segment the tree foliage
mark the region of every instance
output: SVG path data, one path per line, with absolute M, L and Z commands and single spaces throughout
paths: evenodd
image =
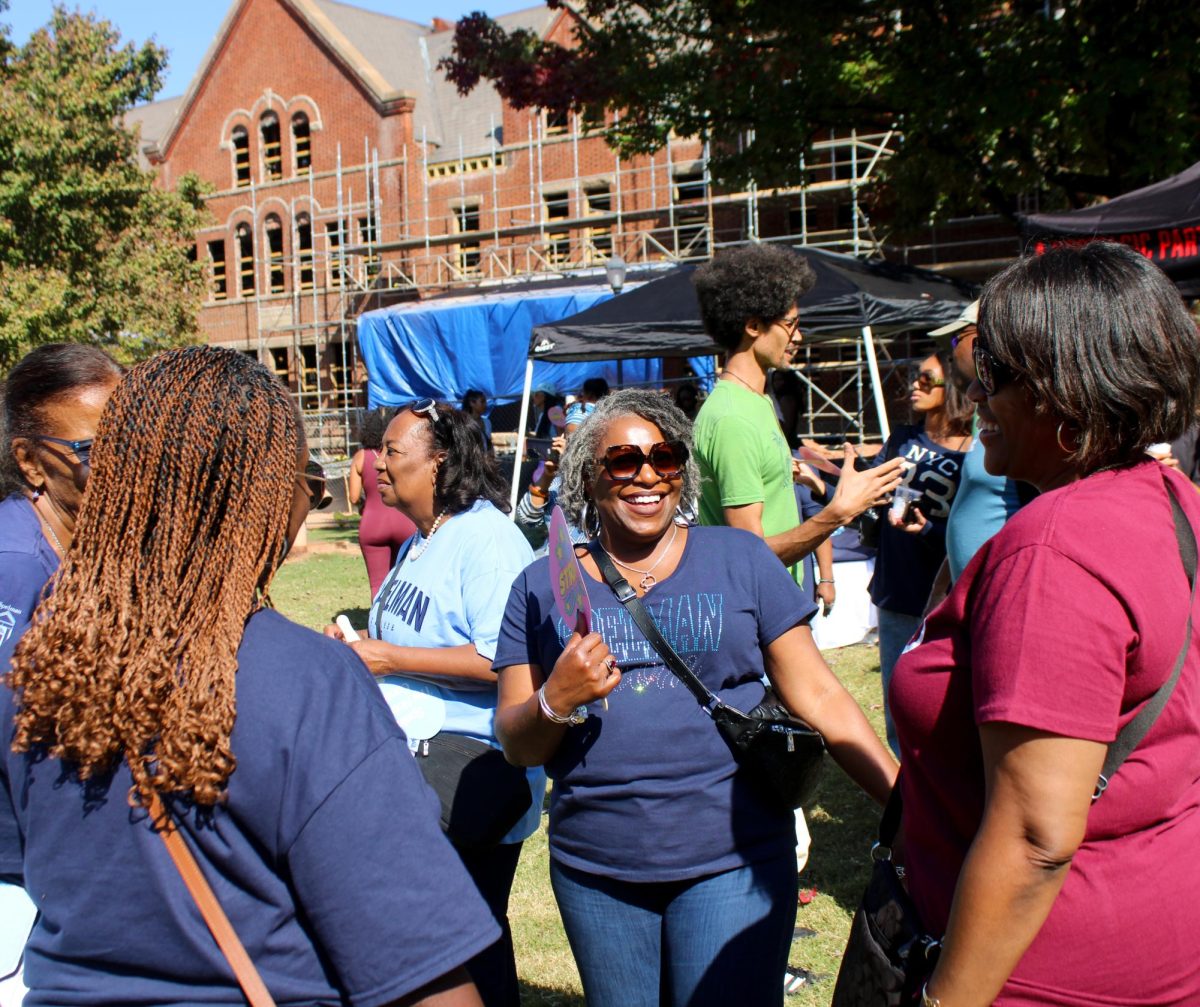
M 458 22 L 452 55 L 440 66 L 464 94 L 486 78 L 516 107 L 541 106 L 554 110 L 611 108 L 620 113 L 609 140 L 626 154 L 656 151 L 671 132 L 712 141 L 715 174 L 726 183 L 795 184 L 802 180 L 801 155 L 828 130 L 900 128 L 904 143 L 883 169 L 894 206 L 909 221 L 991 208 L 1011 217 L 1022 194 L 1041 193 L 1043 205 L 1082 205 L 1097 196 L 1114 196 L 1182 169 L 1198 157 L 1195 138 L 1200 129 L 1200 65 L 1193 53 L 1200 30 L 1200 5 L 1187 0 L 923 0 L 806 0 L 579 0 L 546 0 L 574 18 L 572 45 L 563 47 L 525 31 L 507 32 L 480 13 Z
M 96 342 L 126 362 L 194 338 L 202 287 L 201 268 L 188 257 L 195 230 L 203 220 L 198 181 L 186 177 L 175 191 L 162 190 L 136 160 L 137 137 L 122 126 L 122 117 L 133 105 L 149 100 L 159 87 L 166 52 L 151 44 L 123 46 L 111 24 L 57 7 L 49 24 L 17 48 L 5 27 L 0 35 L 0 366 L 6 367 L 35 345 L 53 341 Z

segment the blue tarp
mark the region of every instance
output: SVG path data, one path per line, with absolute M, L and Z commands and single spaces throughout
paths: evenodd
M 552 289 L 545 292 L 495 293 L 397 306 L 364 313 L 358 320 L 358 344 L 369 374 L 368 405 L 400 405 L 423 396 L 456 403 L 469 388 L 483 390 L 492 401 L 521 399 L 531 330 L 536 326 L 564 319 L 613 296 L 607 288 L 594 286 Z M 615 360 L 557 364 L 535 362 L 534 387 L 543 382 L 552 383 L 560 394 L 576 393 L 588 377 L 603 376 L 611 385 L 661 381 L 661 360 L 624 360 L 619 367 Z

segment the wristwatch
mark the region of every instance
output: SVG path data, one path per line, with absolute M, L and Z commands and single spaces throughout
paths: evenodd
M 921 994 L 921 1007 L 941 1007 L 940 999 L 932 996 L 927 992 L 927 983 L 922 987 Z
M 579 705 L 569 714 L 565 716 L 556 713 L 550 706 L 545 695 L 545 683 L 542 684 L 537 693 L 539 707 L 544 716 L 552 722 L 557 724 L 578 725 L 583 724 L 588 718 L 588 713 L 585 705 Z

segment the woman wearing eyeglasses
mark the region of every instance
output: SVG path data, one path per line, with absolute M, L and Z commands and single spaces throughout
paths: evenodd
M 18 643 L 0 647 L 0 707 L 0 877 L 22 879 L 41 912 L 25 950 L 26 1005 L 230 1004 L 243 1002 L 234 975 L 154 826 L 171 818 L 275 1003 L 479 1006 L 462 964 L 497 937 L 498 928 L 436 824 L 436 809 L 389 711 L 360 661 L 347 648 L 283 619 L 269 607 L 269 587 L 320 483 L 307 472 L 304 428 L 286 389 L 263 367 L 232 348 L 191 347 L 159 354 L 132 369 L 113 393 L 95 430 L 94 469 L 51 600 Z
M 951 1007 L 982 1005 L 1192 1005 L 1200 1003 L 1195 934 L 1200 931 L 1200 772 L 1200 649 L 1188 617 L 1195 611 L 1176 530 L 1185 540 L 1200 521 L 1200 499 L 1186 478 L 1144 455 L 1146 444 L 1174 439 L 1193 420 L 1200 395 L 1200 334 L 1170 281 L 1140 254 L 1122 245 L 1096 243 L 1020 259 L 990 281 L 982 295 L 974 353 L 978 378 L 968 390 L 978 409 L 987 472 L 1032 483 L 1042 492 L 980 549 L 923 629 L 922 643 L 899 660 L 891 693 L 902 751 L 903 824 L 909 889 L 929 933 L 946 936 L 940 961 L 927 985 L 926 1002 Z M 1140 741 L 1122 733 L 1157 694 L 1163 706 Z M 1132 752 L 1115 772 L 1105 759 L 1118 737 Z M 1158 692 L 1181 668 L 1174 691 Z
M 870 590 L 872 601 L 878 608 L 880 661 L 887 737 L 894 752 L 899 752 L 887 697 L 895 661 L 917 629 L 931 588 L 944 559 L 946 523 L 959 482 L 963 460 L 971 444 L 972 405 L 954 382 L 946 380 L 953 366 L 949 353 L 941 351 L 922 360 L 911 384 L 910 403 L 915 423 L 895 427 L 873 464 L 900 457 L 905 463 L 905 474 L 897 493 L 902 499 L 910 494 L 910 505 L 900 514 L 900 503 L 886 511 L 886 520 L 881 520 L 878 549 Z
M 89 472 L 89 454 L 102 408 L 121 377 L 121 368 L 100 349 L 76 344 L 49 344 L 34 349 L 13 367 L 3 385 L 5 432 L 0 449 L 0 599 L 0 644 L 10 635 L 18 635 L 29 622 L 45 587 L 72 541 L 76 518 Z
M 451 406 L 426 399 L 399 410 L 387 427 L 375 468 L 381 500 L 405 513 L 417 527 L 375 597 L 368 621 L 369 638 L 351 644 L 380 682 L 386 698 L 429 778 L 437 780 L 449 745 L 465 749 L 499 749 L 493 728 L 498 693 L 492 663 L 506 598 L 514 579 L 534 557 L 527 542 L 508 516 L 507 491 L 491 456 L 485 453 L 476 420 Z M 524 802 L 486 820 L 472 820 L 468 790 L 450 795 L 439 789 L 445 803 L 469 820 L 447 828 L 468 870 L 504 930 L 502 939 L 467 965 L 487 1007 L 516 1007 L 520 999 L 506 908 L 523 841 L 539 827 L 545 778 L 540 770 L 522 773 L 502 761 L 481 770 L 487 779 L 464 779 L 465 785 L 482 784 L 493 792 L 513 790 Z M 338 628 L 328 627 L 326 633 L 341 638 Z
M 551 879 L 590 1007 L 780 1003 L 796 908 L 797 881 L 793 814 L 764 804 L 742 775 L 716 727 L 647 642 L 603 579 L 591 554 L 579 547 L 592 609 L 591 631 L 582 636 L 557 613 L 546 559 L 524 571 L 511 590 L 494 666 L 500 671 L 499 737 L 511 762 L 546 766 L 553 783 L 550 821 Z M 760 537 L 732 527 L 689 527 L 683 514 L 694 506 L 700 475 L 691 454 L 690 422 L 665 396 L 626 389 L 606 396 L 568 444 L 561 462 L 561 503 L 568 520 L 584 528 L 607 552 L 676 650 L 726 703 L 748 712 L 762 700 L 764 670 L 788 708 L 822 731 L 832 755 L 865 791 L 882 801 L 897 769 L 859 709 L 822 661 L 807 624 L 816 609 Z

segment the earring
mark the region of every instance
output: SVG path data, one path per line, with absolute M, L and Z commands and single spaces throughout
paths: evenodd
M 39 499 L 43 492 L 42 487 L 33 487 L 31 494 L 31 500 L 35 503 Z
M 689 502 L 686 507 L 682 502 L 676 506 L 675 515 L 673 519 L 675 524 L 681 527 L 687 527 L 692 524 L 696 523 L 697 515 L 694 504 Z
M 1061 450 L 1066 454 L 1070 455 L 1074 454 L 1077 449 L 1077 445 L 1073 447 L 1063 444 L 1063 429 L 1066 422 L 1064 419 L 1058 426 L 1056 432 L 1056 441 Z
M 585 501 L 580 514 L 580 527 L 590 539 L 599 535 L 600 523 L 598 514 L 592 510 L 590 501 Z

